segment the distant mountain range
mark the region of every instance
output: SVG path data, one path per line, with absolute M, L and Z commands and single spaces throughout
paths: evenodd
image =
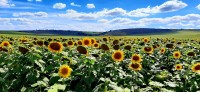
M 200 33 L 200 29 L 161 29 L 145 28 L 133 28 L 129 29 L 124 29 L 112 30 L 105 32 L 90 32 L 82 31 L 66 30 L 29 30 L 17 31 L 20 32 L 32 34 L 45 35 L 57 35 L 74 36 L 99 36 L 106 35 L 115 36 L 132 35 L 142 35 L 159 34 L 171 33 L 175 32 L 173 33 L 180 31 L 186 30 L 193 31 L 199 31 Z

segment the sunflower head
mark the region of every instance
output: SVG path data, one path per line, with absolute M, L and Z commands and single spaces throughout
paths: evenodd
M 193 57 L 191 56 L 196 56 L 195 52 L 188 52 L 187 55 Z
M 181 64 L 176 64 L 175 67 L 176 70 L 181 70 L 183 68 Z
M 138 54 L 133 54 L 131 60 L 133 62 L 141 62 L 142 60 L 140 55 Z
M 145 52 L 150 54 L 153 53 L 153 48 L 149 46 L 144 47 L 143 49 Z
M 163 47 L 160 51 L 161 54 L 165 53 L 166 49 L 164 48 Z
M 6 47 L 10 45 L 11 44 L 7 41 L 3 41 L 1 44 L 1 45 Z
M 96 43 L 96 39 L 95 38 L 91 38 L 91 43 L 92 45 Z
M 132 46 L 131 48 L 131 45 L 127 45 L 123 48 L 126 50 L 131 50 Z
M 118 45 L 114 45 L 113 48 L 115 50 L 119 50 L 120 46 Z
M 44 41 L 38 41 L 36 42 L 38 46 L 43 46 L 44 45 Z
M 90 46 L 92 43 L 90 38 L 83 38 L 83 45 L 86 46 Z
M 200 73 L 200 63 L 197 63 L 193 65 L 191 69 L 192 69 L 193 72 Z
M 48 49 L 53 52 L 61 52 L 63 49 L 63 45 L 59 42 L 52 42 L 48 45 Z
M 174 58 L 177 59 L 181 57 L 181 53 L 179 51 L 175 51 L 173 54 Z
M 145 43 L 149 42 L 149 39 L 148 38 L 144 38 L 143 40 Z
M 124 53 L 122 51 L 119 50 L 115 51 L 112 55 L 112 59 L 117 62 L 121 62 L 124 58 Z
M 114 40 L 113 43 L 114 45 L 119 44 L 119 40 Z
M 76 43 L 79 45 L 82 45 L 82 40 L 80 40 Z
M 99 48 L 99 44 L 97 42 L 92 45 L 96 48 Z
M 109 49 L 109 48 L 106 44 L 102 44 L 100 48 L 106 51 L 110 50 Z
M 89 55 L 88 54 L 88 52 L 86 48 L 82 46 L 78 46 L 77 49 L 77 51 L 81 54 Z
M 59 72 L 58 73 L 60 77 L 64 78 L 68 78 L 71 74 L 72 70 L 68 65 L 62 65 L 61 67 L 60 65 Z
M 67 42 L 67 46 L 72 47 L 74 46 L 74 42 L 70 40 L 70 41 Z
M 140 63 L 136 62 L 132 63 L 129 65 L 129 68 L 133 70 L 138 71 L 142 69 L 142 65 Z

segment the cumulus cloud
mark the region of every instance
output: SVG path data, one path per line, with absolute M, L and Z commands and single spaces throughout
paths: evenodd
M 8 0 L 0 0 L 0 7 L 6 7 L 4 8 L 9 7 L 15 6 L 15 4 L 13 4 Z
M 198 6 L 195 7 L 200 10 L 200 3 Z
M 158 6 L 152 7 L 148 6 L 147 8 L 141 8 L 134 10 L 131 11 L 127 14 L 130 16 L 135 17 L 139 16 L 138 17 L 142 16 L 140 17 L 145 17 L 151 15 L 149 14 L 161 13 L 170 12 L 177 11 L 181 9 L 186 7 L 187 5 L 187 4 L 181 1 L 175 0 L 171 0 L 166 2 L 165 2 L 162 4 Z
M 95 8 L 95 5 L 93 4 L 88 4 L 85 6 L 89 9 Z
M 64 9 L 66 6 L 66 4 L 60 3 L 55 3 L 53 6 L 54 9 Z
M 138 20 L 134 20 L 127 18 L 116 18 L 109 20 L 104 19 L 103 21 L 101 20 L 98 21 L 100 22 L 110 24 L 114 24 L 129 25 L 135 25 L 139 26 L 138 25 L 142 26 L 157 25 L 155 24 L 160 25 L 165 25 L 178 28 L 181 27 L 189 26 L 194 27 L 200 23 L 200 14 L 186 14 L 188 15 L 180 16 L 175 16 L 163 18 L 143 18 Z
M 49 15 L 45 12 L 34 12 L 36 13 L 28 12 L 24 12 L 20 13 L 13 13 L 13 16 L 16 17 L 47 17 Z
M 81 7 L 81 5 L 76 4 L 73 2 L 69 4 L 72 6 Z
M 58 16 L 63 17 L 72 18 L 76 20 L 91 20 L 103 17 L 107 17 L 120 16 L 124 16 L 126 14 L 126 10 L 125 10 L 121 8 L 115 8 L 110 10 L 106 9 L 101 10 L 103 11 L 95 12 L 86 13 L 82 12 L 78 12 L 72 9 L 67 10 L 67 13 L 65 14 L 58 14 Z
M 114 17 L 112 16 L 116 17 L 120 16 L 131 17 L 146 17 L 152 15 L 150 14 L 160 13 L 171 12 L 179 10 L 187 6 L 187 4 L 181 1 L 175 0 L 171 0 L 166 2 L 165 2 L 162 4 L 158 6 L 152 7 L 148 6 L 147 8 L 141 8 L 130 11 L 127 11 L 121 8 L 115 8 L 108 10 L 110 9 L 104 9 L 100 11 L 87 13 L 82 12 L 78 12 L 74 10 L 67 10 L 67 13 L 65 14 L 59 14 L 59 16 L 64 17 L 64 16 L 70 18 L 72 18 L 78 20 L 89 20 L 105 17 Z

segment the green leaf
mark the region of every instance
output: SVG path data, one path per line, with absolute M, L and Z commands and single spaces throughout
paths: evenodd
M 151 81 L 150 83 L 149 81 L 149 85 L 156 87 L 161 87 L 165 86 L 165 85 L 159 82 L 153 81 Z
M 38 65 L 41 69 L 42 73 L 44 71 L 44 67 L 43 66 L 39 61 L 35 60 L 36 65 Z
M 37 83 L 31 85 L 31 87 L 42 86 L 43 87 L 47 87 L 47 84 L 45 82 L 41 81 L 37 81 Z

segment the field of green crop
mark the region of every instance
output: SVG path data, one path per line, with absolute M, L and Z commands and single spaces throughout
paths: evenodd
M 175 34 L 171 34 L 144 36 L 110 36 L 88 37 L 58 36 L 45 36 L 6 34 L 0 34 L 0 92 L 7 92 L 60 92 L 72 91 L 79 92 L 195 92 L 200 91 L 200 32 L 182 31 Z

